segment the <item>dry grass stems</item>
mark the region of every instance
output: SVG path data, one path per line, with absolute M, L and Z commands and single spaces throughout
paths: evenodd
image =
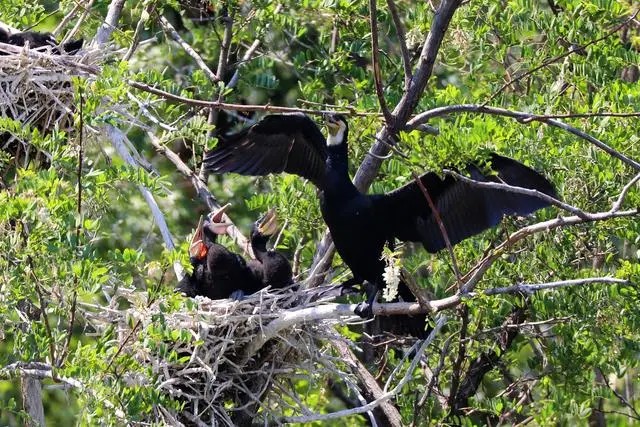
M 326 342 L 330 340 L 342 339 L 332 327 L 344 320 L 331 319 L 300 322 L 280 331 L 256 349 L 255 341 L 264 338 L 263 331 L 272 320 L 286 316 L 287 312 L 305 307 L 317 307 L 325 301 L 317 295 L 327 288 L 318 288 L 310 290 L 263 290 L 240 301 L 218 300 L 196 297 L 192 308 L 167 313 L 164 299 L 147 305 L 146 294 L 135 290 L 119 290 L 108 307 L 83 304 L 84 317 L 100 333 L 116 324 L 119 348 L 131 355 L 140 363 L 151 367 L 154 378 L 132 378 L 131 381 L 155 381 L 156 388 L 179 402 L 184 402 L 184 409 L 177 410 L 157 404 L 153 418 L 150 422 L 162 422 L 171 425 L 239 425 L 247 421 L 275 423 L 285 415 L 302 414 L 310 411 L 297 395 L 291 394 L 291 379 L 307 378 L 311 385 L 331 379 L 342 384 L 356 384 L 343 360 L 334 356 Z M 151 346 L 145 338 L 151 333 L 158 333 L 158 327 L 174 334 L 171 338 Z M 131 306 L 125 310 L 119 309 L 123 304 Z
M 51 158 L 43 147 L 38 147 L 38 135 L 48 134 L 52 132 L 68 132 L 73 124 L 73 113 L 75 109 L 74 92 L 71 86 L 74 77 L 87 77 L 98 73 L 97 64 L 105 57 L 105 52 L 94 49 L 83 49 L 75 55 L 65 55 L 54 54 L 51 47 L 33 49 L 0 43 L 0 126 L 5 129 L 0 134 L 0 149 L 12 156 L 16 167 L 25 167 L 33 160 L 47 165 Z

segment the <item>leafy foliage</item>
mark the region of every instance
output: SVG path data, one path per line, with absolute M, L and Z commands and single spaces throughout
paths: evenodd
M 218 143 L 214 135 L 239 129 L 260 115 L 227 110 L 212 124 L 206 109 L 135 89 L 127 83 L 134 80 L 183 97 L 240 104 L 263 104 L 367 113 L 350 117 L 351 174 L 368 155 L 382 123 L 373 77 L 368 2 L 342 0 L 197 2 L 202 20 L 192 18 L 183 1 L 127 3 L 112 39 L 115 46 L 127 51 L 136 39 L 147 40 L 125 61 L 120 51 L 102 65 L 98 76 L 74 84 L 76 128 L 80 125 L 79 103 L 83 104 L 84 140 L 77 132 L 43 131 L 12 118 L 0 117 L 0 128 L 51 154 L 50 166 L 15 167 L 13 154 L 3 151 L 0 160 L 0 367 L 17 362 L 43 362 L 54 366 L 54 378 L 75 378 L 85 388 L 62 391 L 54 379 L 45 380 L 44 408 L 51 425 L 88 424 L 119 425 L 122 417 L 141 423 L 159 403 L 180 406 L 159 392 L 152 371 L 124 347 L 164 352 L 163 341 L 189 339 L 166 325 L 161 316 L 122 345 L 116 329 L 97 337 L 80 314 L 82 305 L 108 306 L 116 289 L 123 287 L 146 291 L 144 305 L 166 297 L 166 314 L 190 308 L 190 302 L 173 293 L 173 261 L 187 265 L 187 238 L 205 208 L 189 181 L 150 144 L 150 135 L 178 154 L 195 171 L 204 151 Z M 394 402 L 405 423 L 474 425 L 489 422 L 516 423 L 532 417 L 538 424 L 584 424 L 602 414 L 614 426 L 637 420 L 638 397 L 622 385 L 638 382 L 640 221 L 634 216 L 559 228 L 533 235 L 502 253 L 478 284 L 476 297 L 465 299 L 464 309 L 448 309 L 449 322 L 424 356 L 424 370 L 417 370 Z M 457 9 L 445 35 L 434 70 L 414 113 L 459 104 L 479 104 L 539 115 L 638 112 L 640 85 L 621 76 L 640 63 L 637 23 L 615 30 L 635 11 L 636 2 L 571 0 L 561 3 L 520 0 L 508 2 L 468 2 Z M 370 191 L 385 192 L 409 182 L 412 173 L 459 165 L 495 151 L 528 164 L 550 178 L 564 201 L 587 212 L 606 212 L 638 171 L 571 133 L 538 120 L 518 121 L 506 116 L 461 111 L 435 117 L 427 123 L 440 131 L 436 137 L 417 130 L 399 132 L 397 150 L 384 162 Z M 324 229 L 314 188 L 293 176 L 282 175 L 253 179 L 231 175 L 210 178 L 209 189 L 221 201 L 234 201 L 230 216 L 245 231 L 261 211 L 274 206 L 286 225 L 277 247 L 298 260 L 302 279 L 307 276 Z M 392 107 L 402 99 L 404 79 L 399 39 L 390 9 L 378 1 L 379 57 L 385 100 Z M 434 299 L 448 297 L 458 282 L 447 250 L 431 256 L 409 244 L 403 247 L 402 263 Z M 560 119 L 632 159 L 640 159 L 637 118 L 596 116 Z M 0 0 L 0 21 L 22 29 L 52 30 L 75 6 L 75 2 L 47 3 Z M 560 213 L 553 207 L 526 219 L 507 219 L 498 227 L 459 244 L 453 251 L 460 271 L 469 272 L 488 250 L 525 225 L 556 218 Z M 434 20 L 432 2 L 396 1 L 405 32 L 408 54 L 415 65 Z M 227 68 L 212 82 L 184 49 L 163 32 L 157 17 L 165 16 L 215 74 L 227 20 L 234 22 Z M 345 408 L 318 374 L 291 385 L 291 392 L 320 414 Z M 626 279 L 628 284 L 587 284 L 525 294 L 481 295 L 481 291 L 521 283 L 539 283 L 602 276 Z M 465 401 L 469 407 L 456 407 L 455 396 L 430 392 L 430 375 L 440 365 L 437 385 L 443 393 L 470 375 L 476 361 L 495 354 L 497 359 Z M 0 370 L 0 425 L 18 425 L 24 420 L 17 377 Z M 151 160 L 145 171 L 123 162 L 99 130 L 108 124 L 123 129 L 142 158 Z M 175 251 L 165 246 L 138 186 L 148 187 L 158 202 L 177 244 Z M 390 348 L 367 366 L 384 383 L 396 366 L 409 367 L 400 350 Z M 106 13 L 108 2 L 97 1 L 80 27 L 81 36 L 93 38 Z M 623 205 L 626 210 L 640 205 L 637 183 L 631 187 Z M 333 262 L 333 281 L 344 278 L 346 268 L 337 256 Z M 508 323 L 518 309 L 525 311 L 525 326 Z M 341 418 L 337 425 L 359 425 L 363 416 Z M 361 340 L 361 329 L 341 331 L 353 341 Z M 249 60 L 242 57 L 256 39 L 259 46 Z M 518 332 L 506 346 L 504 336 L 510 329 Z M 79 17 L 76 13 L 63 29 L 70 30 Z M 291 408 L 283 410 L 283 417 L 299 415 Z

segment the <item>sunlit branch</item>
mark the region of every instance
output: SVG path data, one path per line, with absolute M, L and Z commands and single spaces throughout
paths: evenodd
M 161 144 L 157 137 L 150 132 L 148 132 L 149 139 L 158 152 L 164 156 L 173 163 L 177 170 L 185 176 L 190 179 L 199 196 L 205 203 L 210 211 L 218 209 L 222 206 L 208 189 L 207 185 L 198 177 L 196 173 L 192 170 L 182 161 L 178 155 L 166 146 Z M 227 229 L 227 234 L 235 241 L 237 245 L 245 250 L 253 258 L 255 258 L 248 240 L 226 214 L 223 215 L 223 222 L 231 224 Z
M 202 58 L 178 33 L 168 20 L 164 16 L 160 16 L 158 21 L 163 29 L 170 37 L 172 39 L 178 43 L 181 47 L 196 63 L 213 84 L 214 84 L 220 81 L 220 77 L 213 72 L 206 64 Z
M 540 117 L 539 121 L 564 130 L 586 140 L 614 157 L 631 166 L 636 170 L 640 170 L 640 162 L 630 158 L 612 148 L 596 138 L 565 123 L 555 119 L 545 119 L 540 116 L 524 112 L 495 107 L 490 107 L 479 104 L 462 104 L 449 106 L 438 107 L 419 114 L 408 121 L 406 129 L 410 130 L 421 124 L 433 118 L 444 116 L 455 113 L 468 112 L 482 114 L 486 114 L 510 117 L 522 122 L 533 117 Z
M 367 404 L 357 408 L 348 409 L 326 414 L 311 414 L 295 417 L 289 417 L 282 420 L 289 423 L 295 423 L 326 420 L 340 418 L 352 415 L 364 413 L 370 411 L 375 408 L 383 402 L 393 397 L 412 379 L 414 371 L 427 347 L 432 343 L 436 336 L 447 321 L 446 316 L 440 316 L 437 321 L 434 328 L 426 339 L 422 342 L 405 374 L 395 387 L 381 396 L 377 399 Z

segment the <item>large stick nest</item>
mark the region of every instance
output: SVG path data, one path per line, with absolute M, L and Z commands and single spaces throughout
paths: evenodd
M 303 399 L 292 393 L 291 380 L 307 379 L 309 384 L 317 385 L 330 379 L 343 384 L 356 384 L 343 361 L 332 356 L 327 340 L 342 339 L 333 327 L 338 321 L 329 319 L 293 325 L 282 330 L 265 342 L 263 333 L 270 322 L 285 315 L 290 310 L 316 306 L 322 303 L 317 289 L 306 291 L 279 290 L 275 291 L 263 290 L 240 301 L 212 300 L 202 297 L 194 298 L 192 306 L 168 314 L 165 299 L 148 305 L 145 293 L 119 290 L 117 296 L 111 300 L 111 307 L 86 306 L 85 317 L 100 333 L 117 324 L 119 346 L 143 365 L 151 368 L 154 378 L 132 377 L 131 381 L 155 381 L 156 389 L 174 399 L 174 406 L 160 404 L 155 407 L 152 422 L 162 422 L 172 425 L 245 425 L 252 422 L 279 422 L 284 415 L 298 415 L 305 412 Z M 116 308 L 124 303 L 132 306 L 124 310 Z
M 10 119 L 0 121 L 0 150 L 9 153 L 15 160 L 19 166 L 26 166 L 35 156 L 46 163 L 49 159 L 48 153 L 33 145 L 36 138 L 32 138 L 35 130 L 41 135 L 46 135 L 55 130 L 68 132 L 73 124 L 73 114 L 75 110 L 74 91 L 72 85 L 73 78 L 94 75 L 98 73 L 97 63 L 103 59 L 104 53 L 94 49 L 84 49 L 74 55 L 54 54 L 50 48 L 29 49 L 28 46 L 21 47 L 0 43 L 0 119 Z

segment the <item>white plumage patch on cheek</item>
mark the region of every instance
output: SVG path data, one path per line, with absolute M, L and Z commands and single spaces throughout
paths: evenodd
M 327 140 L 327 145 L 330 146 L 335 146 L 343 143 L 344 141 L 344 127 L 340 125 L 340 128 L 336 134 L 335 135 L 329 134 Z

